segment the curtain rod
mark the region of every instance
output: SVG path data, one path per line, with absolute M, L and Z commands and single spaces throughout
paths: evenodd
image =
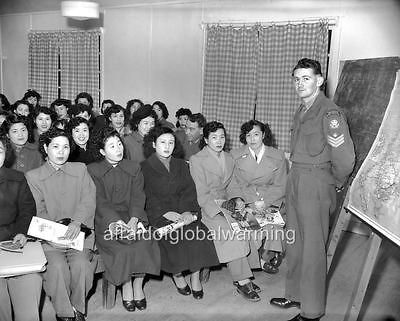
M 98 32 L 103 33 L 103 28 L 98 28 L 94 29 L 82 30 L 72 29 L 68 29 L 50 30 L 44 30 L 28 29 L 28 32 L 39 33 L 37 34 L 44 33 L 66 33 L 64 32 L 70 33 L 89 32 Z
M 322 20 L 328 20 L 328 24 L 332 26 L 336 25 L 339 17 L 312 17 L 314 18 L 295 19 L 291 20 L 279 21 L 239 21 L 237 20 L 227 21 L 207 22 L 205 21 L 200 24 L 202 28 L 209 25 L 230 26 L 252 26 L 256 25 L 267 26 L 280 25 L 293 24 L 314 23 L 318 22 Z

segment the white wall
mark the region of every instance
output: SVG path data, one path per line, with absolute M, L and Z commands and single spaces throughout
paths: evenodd
M 298 0 L 280 1 L 276 0 L 218 1 L 202 1 L 171 1 L 167 4 L 139 4 L 117 7 L 110 5 L 101 7 L 104 15 L 101 24 L 104 28 L 104 98 L 110 98 L 123 105 L 131 98 L 140 98 L 147 102 L 161 100 L 166 103 L 170 111 L 170 120 L 174 121 L 175 111 L 180 107 L 187 107 L 200 112 L 203 51 L 203 35 L 202 22 L 227 22 L 237 21 L 256 22 L 296 20 L 319 17 L 338 17 L 338 23 L 334 30 L 330 68 L 330 95 L 334 90 L 338 76 L 340 60 L 396 56 L 400 56 L 400 44 L 398 32 L 400 28 L 400 2 L 396 0 L 312 0 L 306 1 Z M 3 77 L 2 90 L 12 102 L 21 97 L 27 88 L 27 59 L 28 55 L 27 34 L 29 29 L 49 30 L 70 28 L 66 18 L 61 17 L 59 12 L 45 12 L 8 15 L 0 16 L 1 45 L 3 64 Z

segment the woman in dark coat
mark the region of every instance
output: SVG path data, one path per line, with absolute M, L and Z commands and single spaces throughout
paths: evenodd
M 29 224 L 32 217 L 36 212 L 35 202 L 23 173 L 13 169 L 7 168 L 3 165 L 10 166 L 11 145 L 5 135 L 0 135 L 0 241 L 10 240 L 22 247 L 26 244 L 27 240 L 26 235 Z M 20 275 L 12 277 L 0 278 L 0 320 L 12 320 L 12 305 L 14 308 L 14 321 L 39 321 L 39 307 L 42 284 L 41 276 L 37 273 L 29 273 L 31 274 Z
M 148 149 L 153 149 L 153 154 L 146 160 L 142 162 L 142 169 L 145 181 L 146 209 L 151 226 L 158 228 L 170 224 L 174 221 L 182 221 L 186 224 L 180 229 L 172 232 L 159 240 L 161 255 L 161 270 L 172 274 L 179 293 L 185 295 L 192 293 L 196 299 L 202 299 L 203 291 L 199 276 L 200 268 L 213 266 L 219 263 L 213 243 L 207 236 L 209 232 L 205 225 L 201 222 L 201 216 L 194 183 L 190 175 L 189 169 L 185 161 L 171 156 L 175 147 L 175 137 L 171 128 L 161 127 L 154 127 L 147 135 L 144 142 L 145 154 Z M 192 291 L 181 273 L 188 270 L 191 274 Z
M 98 152 L 96 159 L 103 159 L 99 162 L 92 163 L 87 167 L 96 186 L 96 204 L 95 225 L 96 243 L 105 266 L 105 278 L 116 285 L 122 285 L 122 297 L 124 307 L 129 311 L 134 311 L 136 306 L 140 311 L 146 308 L 146 300 L 143 290 L 143 280 L 146 273 L 158 275 L 160 271 L 160 255 L 157 242 L 149 238 L 143 238 L 139 239 L 110 237 L 109 224 L 121 220 L 135 230 L 140 222 L 147 226 L 147 217 L 144 210 L 145 196 L 143 190 L 143 177 L 138 163 L 123 158 L 124 149 L 121 138 L 113 128 L 107 127 L 97 133 L 93 141 L 95 148 Z M 135 278 L 132 285 L 131 279 L 133 274 Z
M 75 117 L 69 121 L 67 126 L 67 130 L 73 139 L 75 145 L 73 150 L 70 154 L 69 159 L 70 162 L 81 162 L 87 165 L 94 161 L 93 154 L 90 149 L 90 140 L 89 142 L 90 134 L 90 126 L 87 120 L 81 117 Z

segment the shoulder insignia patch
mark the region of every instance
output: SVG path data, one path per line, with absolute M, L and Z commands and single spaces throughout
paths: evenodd
M 332 119 L 329 124 L 330 128 L 333 129 L 337 129 L 339 126 L 339 121 L 336 119 Z

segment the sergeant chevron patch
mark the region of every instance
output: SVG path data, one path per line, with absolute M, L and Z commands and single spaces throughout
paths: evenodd
M 327 140 L 328 144 L 335 148 L 336 148 L 340 146 L 345 143 L 344 134 L 342 134 L 336 137 L 329 135 L 327 135 Z

